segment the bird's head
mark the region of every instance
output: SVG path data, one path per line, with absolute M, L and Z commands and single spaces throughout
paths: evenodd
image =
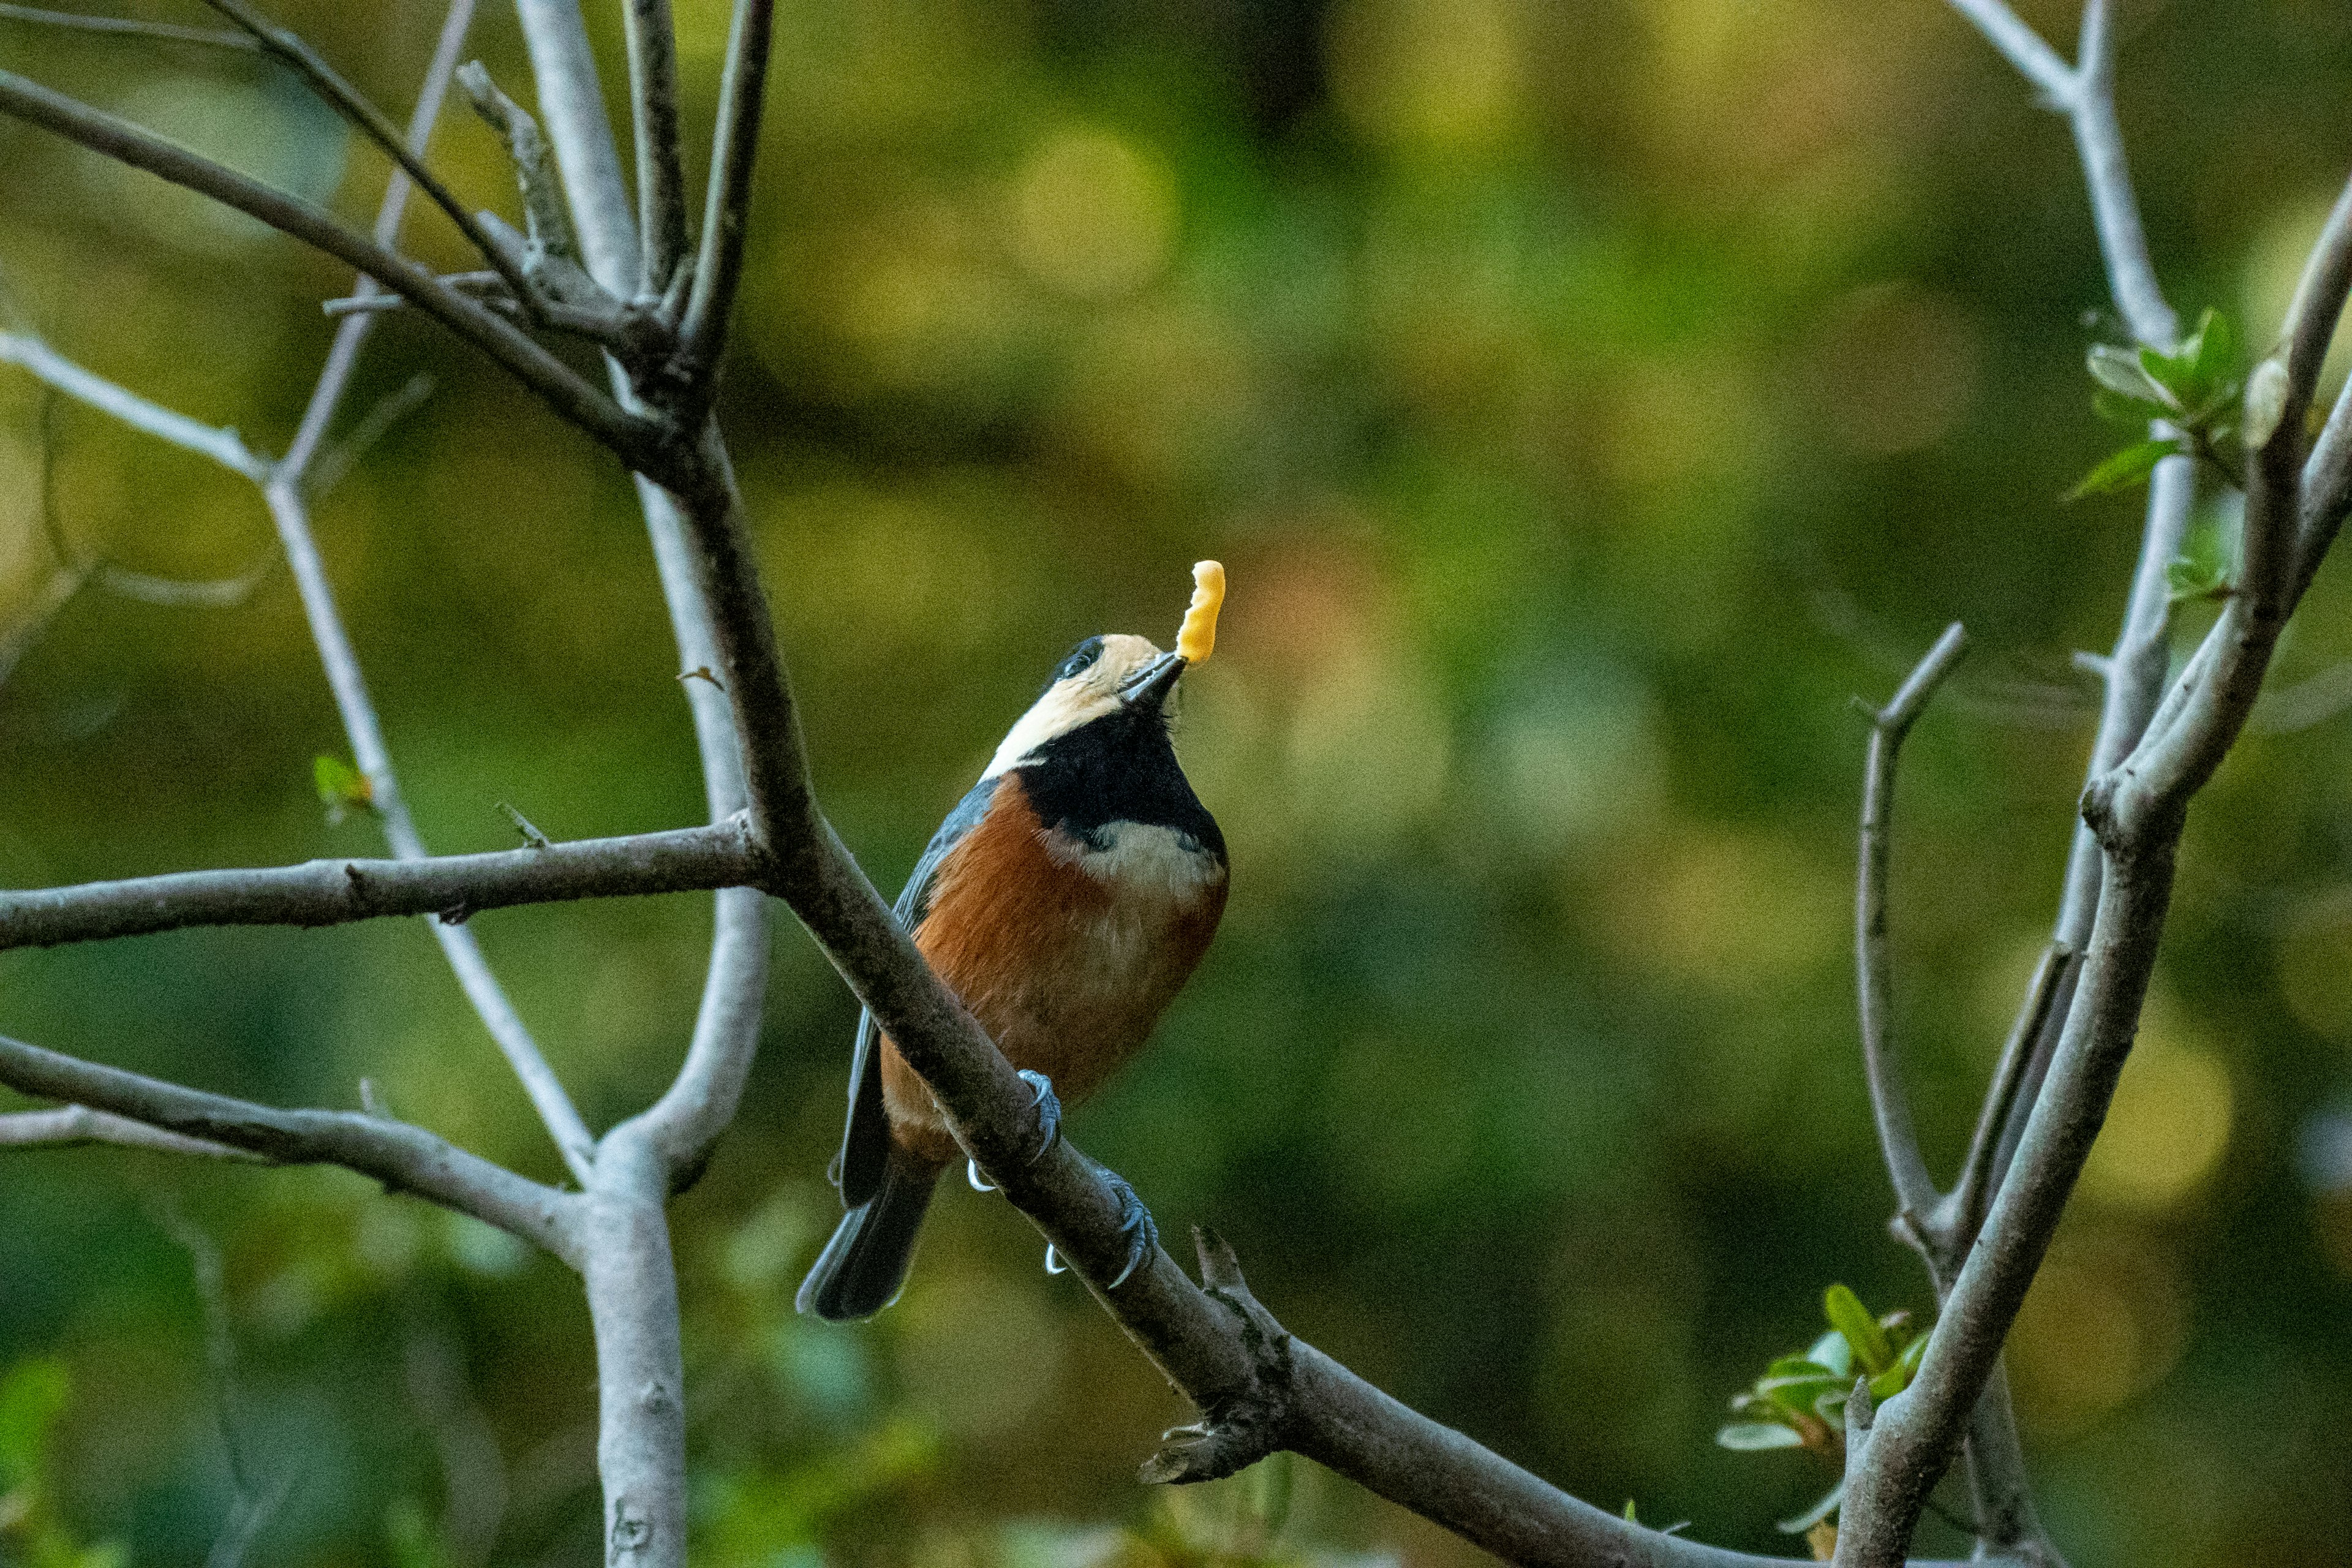
M 1167 700 L 1190 662 L 1181 654 L 1164 653 L 1145 637 L 1128 634 L 1110 634 L 1088 638 L 1077 645 L 1056 668 L 1044 692 L 1005 736 L 984 776 L 994 777 L 1036 758 L 1050 743 L 1097 724 L 1164 733 Z

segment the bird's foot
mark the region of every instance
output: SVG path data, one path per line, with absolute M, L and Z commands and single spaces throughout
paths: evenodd
M 1038 1124 L 1038 1143 L 1028 1163 L 1034 1164 L 1043 1158 L 1061 1138 L 1063 1111 L 1050 1079 L 1045 1074 L 1031 1069 L 1021 1069 L 1018 1076 L 1031 1086 L 1034 1093 L 1033 1103 Z
M 1114 1290 L 1122 1287 L 1141 1268 L 1147 1266 L 1160 1242 L 1155 1221 L 1129 1184 L 1113 1173 L 1104 1171 L 1103 1174 L 1115 1191 L 1120 1205 L 1120 1234 L 1128 1238 L 1129 1247 L 1124 1266 L 1105 1289 Z M 1067 1269 L 1050 1242 L 1045 1251 L 1045 1268 L 1049 1275 L 1059 1275 Z
M 1062 1109 L 1047 1075 L 1032 1069 L 1020 1069 L 1018 1076 L 1031 1086 L 1037 1125 L 1037 1145 L 1026 1163 L 1034 1165 L 1050 1151 L 1061 1136 Z M 967 1158 L 967 1181 L 976 1192 L 992 1193 L 1000 1189 L 984 1176 L 976 1161 Z M 1049 1272 L 1060 1272 L 1050 1262 Z
M 1156 1224 L 1149 1211 L 1129 1184 L 1114 1173 L 1104 1173 L 1119 1199 L 1121 1214 L 1120 1232 L 1129 1241 L 1126 1264 L 1107 1289 L 1117 1290 L 1148 1263 L 1160 1244 Z

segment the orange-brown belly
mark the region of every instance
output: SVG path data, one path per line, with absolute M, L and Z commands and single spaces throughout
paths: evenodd
M 1197 963 L 1215 929 L 1227 889 L 1222 868 L 1194 889 L 1092 872 L 1040 825 L 1015 776 L 1008 775 L 987 817 L 941 864 L 925 917 L 916 932 L 917 945 L 1016 1067 L 1045 1072 L 1066 1107 L 1085 1098 L 1143 1043 L 1159 1016 Z M 929 1159 L 948 1163 L 960 1153 L 929 1093 L 886 1037 L 881 1042 L 885 1100 L 895 1141 Z

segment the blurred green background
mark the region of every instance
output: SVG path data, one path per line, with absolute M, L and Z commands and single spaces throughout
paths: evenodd
M 1232 843 L 1235 889 L 1221 939 L 1145 1057 L 1074 1122 L 1083 1146 L 1132 1177 L 1170 1236 L 1213 1221 L 1284 1321 L 1392 1392 L 1599 1504 L 1756 1550 L 1823 1484 L 1804 1456 L 1716 1449 L 1727 1397 L 1819 1329 L 1820 1289 L 1843 1279 L 1877 1307 L 1927 1303 L 1896 1245 L 1858 1073 L 1847 931 L 1863 721 L 1948 619 L 1977 648 L 1910 748 L 1895 851 L 1896 1011 L 1932 1159 L 1947 1172 L 2052 912 L 2095 696 L 2068 655 L 2111 642 L 2137 535 L 2137 498 L 2060 499 L 2118 436 L 2091 416 L 2083 348 L 2115 333 L 2065 129 L 1968 28 L 1930 0 L 795 0 L 782 5 L 748 289 L 724 403 L 829 808 L 887 889 L 1065 647 L 1097 629 L 1172 637 L 1194 558 L 1222 557 L 1234 584 L 1218 660 L 1188 682 L 1181 751 Z M 2048 1523 L 2078 1566 L 2343 1563 L 2352 1553 L 2352 595 L 2331 567 L 2282 653 L 2275 694 L 2197 810 L 2148 1019 L 2106 1136 L 2013 1341 L 2011 1365 Z M 204 1559 L 234 1500 L 181 1215 L 219 1244 L 238 1363 L 227 1411 L 262 1487 L 292 1488 L 249 1561 L 446 1568 L 594 1562 L 593 1387 L 585 1312 L 561 1266 L 340 1173 L 225 1169 L 94 1150 L 0 1156 L 0 1369 L 17 1368 L 0 1476 L 29 1474 L 33 1406 L 60 1405 L 45 1461 L 47 1535 L 163 1565 Z M 789 1297 L 836 1210 L 826 1184 L 855 1009 L 809 942 L 780 917 L 772 1017 L 740 1127 L 676 1211 L 705 1563 L 1039 1564 L 1268 1550 L 1472 1562 L 1471 1549 L 1305 1466 L 1286 1523 L 1253 1480 L 1167 1500 L 1132 1473 L 1181 1406 L 999 1199 L 945 1197 L 902 1303 L 864 1329 L 797 1321 Z M 659 598 L 624 476 L 468 352 L 404 317 L 372 343 L 344 426 L 423 372 L 435 387 L 319 504 L 320 535 L 424 832 L 450 851 L 512 843 L 501 800 L 561 837 L 687 824 L 702 798 Z M 161 608 L 89 589 L 49 616 L 43 452 L 71 546 L 157 574 L 233 577 L 272 553 L 249 486 L 33 389 L 0 373 L 0 637 L 24 654 L 0 690 L 0 885 L 377 851 L 371 820 L 323 821 L 311 758 L 345 750 L 282 568 L 235 608 Z M 0 957 L 0 1029 L 55 1047 L 276 1102 L 353 1106 L 363 1075 L 398 1112 L 545 1179 L 561 1169 L 421 929 L 387 922 L 327 932 L 215 931 Z M 349 275 L 247 222 L 13 123 L 0 128 L 0 263 L 16 318 L 104 374 L 281 450 Z M 2230 310 L 2263 343 L 2352 149 L 2352 13 L 2322 0 L 2121 5 L 2121 113 L 2173 302 Z M 677 1064 L 702 976 L 706 898 L 487 914 L 482 942 L 595 1124 L 641 1106 Z M 0 24 L 0 59 L 359 216 L 383 167 L 281 74 L 244 55 Z M 431 3 L 275 5 L 383 104 L 404 114 L 440 20 Z M 494 139 L 453 113 L 433 156 L 468 200 L 515 213 Z M 678 0 L 692 125 L 706 135 L 724 5 Z M 488 4 L 472 47 L 519 97 L 530 85 L 511 13 Z M 409 225 L 418 255 L 463 264 L 429 211 Z M 617 5 L 592 17 L 617 81 Z M 2068 42 L 2073 5 L 2023 11 Z

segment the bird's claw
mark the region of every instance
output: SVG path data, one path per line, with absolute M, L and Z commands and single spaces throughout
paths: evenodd
M 1129 1184 L 1113 1173 L 1104 1173 L 1119 1198 L 1121 1215 L 1120 1232 L 1129 1238 L 1129 1254 L 1120 1273 L 1109 1283 L 1108 1289 L 1117 1290 L 1149 1262 L 1160 1245 L 1155 1220 Z
M 984 1194 L 995 1192 L 999 1190 L 994 1184 L 986 1180 L 975 1160 L 967 1158 L 967 1177 L 969 1184 L 974 1191 Z
M 1060 1139 L 1062 1127 L 1062 1109 L 1050 1079 L 1045 1074 L 1033 1069 L 1020 1069 L 1018 1076 L 1031 1086 L 1034 1094 L 1033 1108 L 1037 1115 L 1039 1142 L 1028 1163 L 1034 1164 L 1044 1158 Z
M 1108 1170 L 1102 1173 L 1116 1193 L 1120 1205 L 1120 1234 L 1129 1238 L 1129 1250 L 1122 1268 L 1105 1289 L 1114 1291 L 1126 1284 L 1137 1272 L 1147 1265 L 1160 1244 L 1155 1220 L 1128 1182 Z M 1058 1275 L 1067 1270 L 1054 1246 L 1049 1243 L 1045 1252 L 1045 1268 L 1048 1275 Z

